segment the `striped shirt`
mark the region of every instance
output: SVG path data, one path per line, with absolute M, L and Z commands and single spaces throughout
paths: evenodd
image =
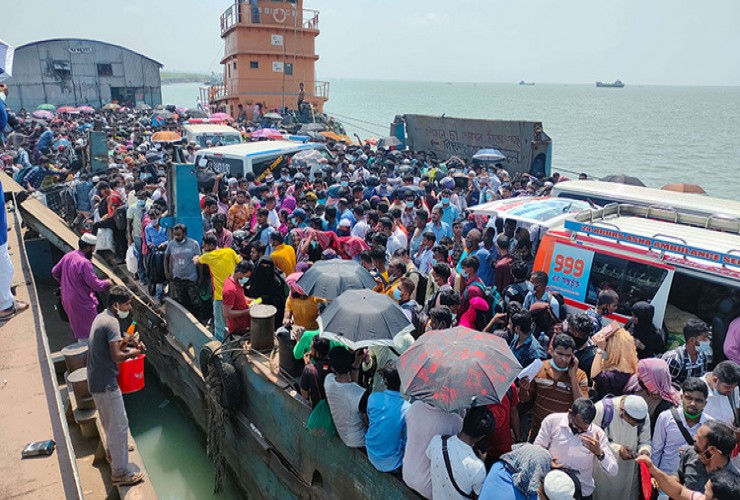
M 572 388 L 567 372 L 558 372 L 551 367 L 552 360 L 546 360 L 530 385 L 528 391 L 520 390 L 520 400 L 525 401 L 534 400 L 534 405 L 532 415 L 532 425 L 530 433 L 530 443 L 536 435 L 544 418 L 554 413 L 563 413 L 569 410 L 573 402 Z M 588 397 L 588 380 L 584 370 L 578 369 L 577 376 L 582 397 Z

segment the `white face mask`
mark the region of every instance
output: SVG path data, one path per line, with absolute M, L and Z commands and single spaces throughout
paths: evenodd
M 121 311 L 120 309 L 116 309 L 116 313 L 119 318 L 121 319 L 125 319 L 129 316 L 130 312 L 131 311 Z
M 712 352 L 711 342 L 709 340 L 705 341 L 700 341 L 697 346 L 697 351 L 704 354 L 708 354 Z
M 526 284 L 528 291 L 533 292 L 534 292 L 535 289 L 533 283 L 530 281 L 526 281 Z

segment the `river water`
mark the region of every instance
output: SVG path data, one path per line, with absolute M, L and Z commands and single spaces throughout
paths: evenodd
M 740 163 L 740 141 L 736 138 L 740 125 L 740 87 L 687 87 L 627 85 L 621 89 L 597 88 L 593 85 L 571 85 L 537 84 L 533 86 L 520 86 L 515 84 L 365 81 L 331 79 L 330 97 L 325 110 L 340 119 L 351 134 L 356 132 L 363 138 L 388 135 L 390 123 L 396 114 L 413 113 L 475 118 L 542 121 L 545 132 L 553 139 L 553 171 L 584 172 L 597 177 L 617 173 L 635 175 L 649 186 L 656 187 L 672 182 L 698 183 L 712 196 L 740 199 L 740 186 L 735 171 Z M 198 94 L 198 84 L 178 84 L 163 86 L 163 102 L 193 107 Z

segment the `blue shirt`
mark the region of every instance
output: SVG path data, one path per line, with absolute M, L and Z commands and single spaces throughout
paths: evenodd
M 146 241 L 147 245 L 153 245 L 157 248 L 160 244 L 168 242 L 167 232 L 165 227 L 160 225 L 159 231 L 150 223 L 145 229 L 145 233 Z
M 469 255 L 474 256 L 476 256 L 479 260 L 479 267 L 477 273 L 482 282 L 488 287 L 493 286 L 494 270 L 491 264 L 492 258 L 495 258 L 491 252 L 483 247 L 481 247 Z M 468 256 L 468 252 L 464 251 L 460 259 L 456 268 L 456 273 L 461 274 L 462 270 L 462 261 Z M 499 294 L 503 292 L 498 289 Z
M 2 205 L 3 210 L 0 210 L 0 246 L 7 244 L 8 239 L 7 235 L 8 231 L 7 220 L 6 216 L 4 192 L 2 182 L 0 182 L 0 202 Z
M 435 245 L 439 245 L 442 238 L 446 236 L 452 238 L 453 234 L 451 229 L 451 225 L 445 222 L 440 221 L 440 225 L 438 228 L 433 222 L 429 222 L 425 227 L 422 234 L 428 231 L 434 233 L 436 238 Z
M 368 458 L 375 468 L 382 472 L 390 472 L 402 467 L 406 438 L 406 426 L 405 417 L 410 405 L 406 402 L 398 391 L 387 390 L 383 392 L 375 392 L 368 397 L 367 412 L 369 423 L 365 441 Z
M 459 217 L 459 210 L 457 206 L 451 203 L 446 207 L 440 202 L 435 205 L 432 210 L 436 208 L 442 209 L 442 216 L 441 220 L 451 226 L 455 220 Z
M 552 311 L 556 318 L 560 317 L 559 316 L 559 309 L 560 305 L 558 301 L 551 295 L 549 291 L 546 291 L 540 299 L 537 299 L 534 292 L 530 291 L 525 298 L 523 306 L 525 309 L 529 310 L 532 305 L 537 302 L 542 302 L 549 303 L 551 307 Z
M 479 498 L 481 500 L 537 500 L 538 494 L 527 495 L 523 492 L 514 486 L 512 476 L 508 471 L 504 463 L 500 461 L 493 464 L 487 476 L 480 493 Z
M 544 350 L 534 335 L 530 335 L 528 339 L 520 346 L 516 348 L 519 338 L 518 334 L 515 334 L 510 345 L 510 348 L 522 367 L 526 367 L 536 359 L 545 359 L 546 355 Z

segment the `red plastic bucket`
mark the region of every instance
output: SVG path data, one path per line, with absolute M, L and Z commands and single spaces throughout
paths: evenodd
M 123 394 L 129 394 L 143 389 L 145 384 L 144 369 L 144 364 L 145 354 L 140 354 L 136 357 L 119 363 L 118 384 L 120 389 Z

